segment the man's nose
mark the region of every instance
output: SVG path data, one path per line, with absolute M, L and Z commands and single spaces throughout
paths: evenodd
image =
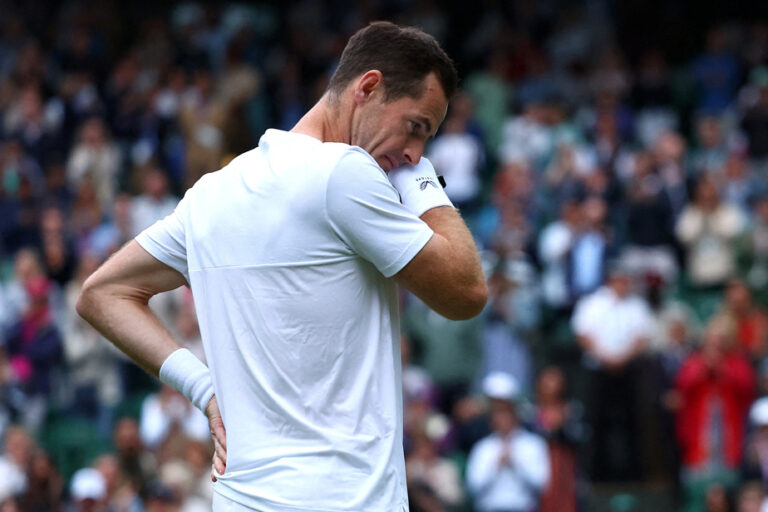
M 419 162 L 421 157 L 423 153 L 424 147 L 423 145 L 412 145 L 406 147 L 403 153 L 404 158 L 407 163 L 411 165 L 415 165 Z

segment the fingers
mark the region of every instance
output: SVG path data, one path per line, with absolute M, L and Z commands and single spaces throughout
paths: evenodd
M 212 460 L 211 477 L 213 482 L 217 482 L 216 474 L 223 475 L 226 469 L 226 432 L 215 395 L 214 395 L 209 402 L 205 412 L 209 420 L 211 435 L 214 445 L 214 452 Z
M 218 452 L 215 452 L 213 456 L 213 466 L 216 471 L 219 475 L 223 475 L 225 473 L 226 467 L 225 459 L 220 456 Z
M 224 452 L 226 452 L 226 431 L 223 423 L 220 418 L 214 418 L 209 422 L 213 439 L 220 444 Z
M 211 421 L 211 434 L 214 445 L 214 449 L 212 470 L 214 469 L 220 475 L 224 474 L 226 467 L 226 435 L 225 430 L 221 421 Z M 212 474 L 213 481 L 216 481 L 215 476 Z
M 215 434 L 211 435 L 214 443 L 215 453 L 221 460 L 226 461 L 226 441 L 222 438 Z

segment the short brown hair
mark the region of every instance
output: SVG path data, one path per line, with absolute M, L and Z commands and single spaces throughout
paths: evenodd
M 452 61 L 432 36 L 416 28 L 399 26 L 389 22 L 374 22 L 352 35 L 343 52 L 338 66 L 330 80 L 328 90 L 333 94 L 339 94 L 354 78 L 367 71 L 376 69 L 382 72 L 385 89 L 385 100 L 392 101 L 405 97 L 420 98 L 424 92 L 423 81 L 429 73 L 434 73 L 441 85 L 446 98 L 450 99 L 456 90 L 458 81 L 456 69 Z

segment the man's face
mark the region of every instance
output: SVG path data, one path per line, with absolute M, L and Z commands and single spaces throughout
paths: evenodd
M 351 144 L 359 146 L 373 156 L 381 168 L 388 172 L 392 169 L 401 165 L 418 163 L 423 152 L 426 140 L 434 135 L 445 116 L 448 103 L 442 88 L 434 74 L 429 74 L 424 81 L 424 94 L 418 99 L 404 97 L 390 102 L 384 101 L 383 86 L 367 101 L 359 106 L 359 119 L 352 131 Z
M 491 407 L 491 426 L 493 431 L 502 435 L 507 435 L 517 427 L 517 422 L 514 405 L 508 401 L 492 398 L 490 403 Z

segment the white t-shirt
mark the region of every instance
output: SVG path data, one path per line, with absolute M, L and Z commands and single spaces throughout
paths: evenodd
M 539 436 L 521 429 L 516 429 L 506 439 L 495 433 L 477 442 L 473 447 L 469 455 L 466 472 L 467 486 L 469 490 L 475 497 L 475 508 L 482 512 L 491 512 L 495 510 L 532 510 L 536 508 L 540 494 L 549 483 L 551 471 L 549 453 L 546 442 Z M 510 465 L 500 466 L 499 461 L 505 448 L 509 455 Z
M 576 305 L 572 320 L 572 327 L 575 334 L 590 337 L 595 345 L 595 350 L 605 357 L 616 358 L 625 357 L 632 349 L 636 340 L 642 338 L 649 339 L 655 327 L 655 321 L 646 302 L 638 296 L 629 296 L 621 298 L 609 286 L 604 286 L 591 294 L 582 298 Z
M 389 278 L 403 268 L 433 236 L 431 228 L 400 204 L 398 194 L 374 159 L 360 148 L 338 143 L 325 143 L 308 136 L 268 129 L 257 148 L 238 157 L 220 171 L 205 175 L 187 192 L 174 213 L 141 233 L 136 240 L 150 253 L 186 276 L 194 294 L 205 352 L 227 432 L 227 468 L 213 490 L 241 504 L 263 511 L 393 511 L 408 508 L 402 442 L 402 406 L 397 287 Z

